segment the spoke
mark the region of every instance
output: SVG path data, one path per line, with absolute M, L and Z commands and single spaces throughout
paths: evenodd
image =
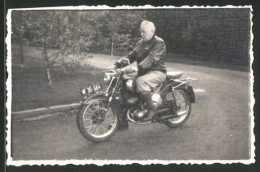
M 108 119 L 106 116 L 105 120 L 113 120 L 114 119 L 113 115 L 112 117 L 108 117 Z
M 87 121 L 89 122 L 83 122 L 84 127 L 87 128 L 91 127 L 91 123 L 93 122 L 89 121 L 91 122 Z
M 91 126 L 87 126 L 85 127 L 88 131 L 88 128 L 90 132 L 90 130 L 89 128 L 91 128 Z
M 93 114 L 89 114 L 91 115 L 85 115 L 83 116 L 83 120 L 89 120 L 87 121 L 92 120 L 92 118 Z
M 101 102 L 101 107 L 100 105 L 101 109 L 103 109 L 103 104 L 105 103 Z
M 112 123 L 113 121 L 113 124 L 115 120 L 114 119 L 110 119 L 112 120 L 104 121 L 103 124 L 109 123 Z
M 86 112 L 83 116 L 83 120 L 93 120 L 91 118 L 93 114 L 91 114 L 87 115 Z
M 96 111 L 97 111 L 101 110 L 99 109 L 95 106 L 94 105 L 91 107 L 94 107 Z
M 90 133 L 94 133 L 92 131 L 93 129 L 95 133 L 95 131 L 96 127 L 94 126 L 95 127 L 91 127 L 89 130 Z
M 103 103 L 102 101 L 99 101 L 96 103 L 99 108 L 101 108 Z
M 90 109 L 89 108 L 86 112 L 85 110 L 85 113 L 90 115 L 94 114 L 95 111 L 94 111 Z
M 105 134 L 107 130 L 108 131 L 110 130 L 100 125 L 100 128 L 102 128 L 104 132 Z
M 102 108 L 103 102 L 99 102 L 98 105 L 101 110 Z
M 90 131 L 92 127 L 92 123 L 90 123 L 89 129 L 90 127 L 89 131 Z
M 95 128 L 93 127 L 89 130 L 90 132 L 90 133 L 94 134 L 95 130 Z
M 105 133 L 104 130 L 105 129 L 101 126 L 98 127 L 103 130 L 103 135 Z
M 110 121 L 108 120 L 114 120 L 115 118 L 113 114 L 111 113 L 110 115 L 112 116 L 109 116 L 108 112 L 105 117 L 105 121 L 106 120 Z
M 96 108 L 99 108 L 99 101 L 96 101 L 94 104 Z
M 98 124 L 95 128 L 95 130 L 94 134 L 96 134 L 98 130 Z
M 87 111 L 90 110 L 92 114 L 94 112 L 91 108 L 91 106 L 89 106 L 89 109 L 88 107 Z
M 113 112 L 110 110 L 106 112 L 106 117 L 110 115 L 114 116 L 113 115 Z
M 92 120 L 83 120 L 83 123 L 92 123 Z
M 84 121 L 92 121 L 92 119 L 90 118 L 83 118 Z
M 97 128 L 96 126 L 94 134 L 96 135 L 97 133 Z
M 86 130 L 91 131 L 92 125 L 90 123 L 90 125 L 85 127 L 85 129 L 88 129 Z
M 87 111 L 90 110 L 89 108 L 84 112 L 84 115 L 83 115 L 83 120 L 91 119 L 91 117 L 93 115 L 93 111 L 90 112 Z M 90 117 L 89 116 L 90 116 Z M 89 118 L 88 117 L 89 117 Z
M 102 134 L 101 130 L 99 129 L 103 129 L 103 131 L 104 131 L 104 127 L 103 127 L 100 125 L 99 125 L 96 130 L 97 131 L 99 131 L 98 134 Z M 105 132 L 103 132 L 103 134 L 107 133 Z

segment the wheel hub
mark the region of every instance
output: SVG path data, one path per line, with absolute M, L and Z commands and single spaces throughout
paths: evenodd
M 101 109 L 103 110 L 96 111 L 93 115 L 92 118 L 92 122 L 95 124 L 100 124 L 104 121 L 105 117 L 105 110 Z

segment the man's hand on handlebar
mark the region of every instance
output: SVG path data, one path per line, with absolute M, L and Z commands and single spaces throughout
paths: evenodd
M 138 72 L 138 68 L 136 63 L 134 64 L 135 63 L 130 64 L 130 61 L 127 59 L 129 58 L 123 57 L 121 58 L 113 65 L 108 67 L 107 69 L 112 71 L 116 71 L 114 72 L 119 73 L 124 72 L 129 73 L 133 73 Z M 126 67 L 123 67 L 124 66 Z
M 128 66 L 118 69 L 116 69 L 116 72 L 121 73 L 119 72 L 133 73 L 138 71 L 138 70 L 137 66 L 128 65 Z
M 130 63 L 128 58 L 127 57 L 124 57 L 120 58 L 117 62 L 120 64 L 124 64 L 129 65 Z

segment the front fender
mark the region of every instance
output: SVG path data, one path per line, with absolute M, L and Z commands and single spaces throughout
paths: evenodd
M 81 104 L 88 104 L 87 102 L 93 99 L 98 98 L 103 98 L 108 100 L 109 98 L 109 96 L 106 96 L 104 92 L 100 92 L 102 93 L 97 93 L 93 94 L 82 101 Z M 111 103 L 114 106 L 119 107 L 117 106 L 121 107 L 122 105 L 121 98 L 120 100 L 114 99 L 113 99 Z
M 97 94 L 93 94 L 84 100 L 83 100 L 81 104 L 83 105 L 84 104 L 89 104 L 87 103 L 93 99 L 99 98 L 107 100 L 109 99 L 109 96 L 105 96 L 105 93 L 95 93 Z M 117 99 L 113 99 L 110 104 L 116 109 L 122 109 L 123 107 L 122 108 L 122 103 L 118 100 Z
M 86 103 L 92 99 L 97 98 L 109 98 L 105 96 L 105 93 L 101 92 L 103 93 L 96 93 L 91 95 L 82 101 L 81 104 L 88 104 Z

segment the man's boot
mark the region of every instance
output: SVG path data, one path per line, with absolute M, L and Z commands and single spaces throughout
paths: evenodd
M 148 111 L 144 118 L 145 120 L 149 120 L 153 119 L 155 111 L 155 108 L 153 104 L 152 97 L 152 93 L 150 92 L 143 92 L 139 94 L 141 95 L 141 97 L 146 104 L 146 106 L 148 110 Z
M 120 121 L 119 124 L 119 128 L 117 129 L 121 130 L 128 129 L 127 113 L 128 112 L 123 111 L 121 113 L 122 115 L 119 120 Z
M 119 118 L 119 128 L 117 129 L 121 130 L 126 129 L 128 128 L 127 113 L 124 109 L 124 108 L 121 104 L 117 104 L 116 107 L 116 111 L 119 115 L 120 113 Z

